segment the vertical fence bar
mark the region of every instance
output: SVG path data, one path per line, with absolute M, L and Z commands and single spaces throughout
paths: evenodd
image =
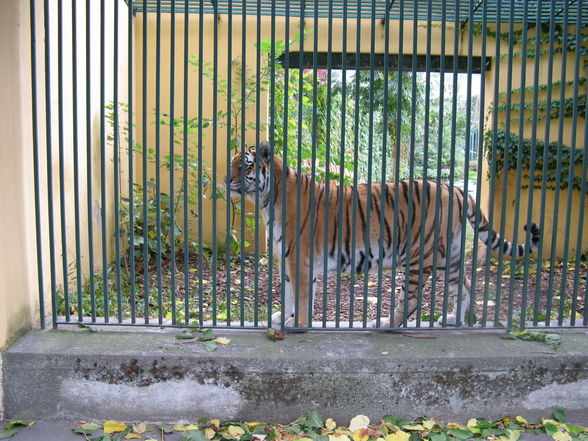
M 227 16 L 228 22 L 227 29 L 228 33 L 227 48 L 227 58 L 228 62 L 227 71 L 227 113 L 226 117 L 227 155 L 227 170 L 231 169 L 230 159 L 232 155 L 231 140 L 231 126 L 232 110 L 231 106 L 232 88 L 232 28 L 233 24 L 232 7 L 232 0 L 228 0 L 227 7 Z M 231 210 L 233 206 L 229 199 L 227 203 L 226 219 L 227 225 L 226 248 L 226 263 L 227 267 L 226 288 L 226 292 L 227 326 L 231 326 L 231 246 L 233 242 L 232 227 Z M 230 199 L 230 188 L 227 182 L 227 193 Z
M 387 181 L 387 165 L 388 133 L 389 77 L 390 73 L 389 69 L 390 57 L 390 9 L 387 5 L 385 9 L 384 22 L 384 54 L 383 85 L 384 89 L 383 96 L 383 108 L 382 125 L 383 129 L 382 142 L 381 177 L 380 202 L 380 214 L 379 218 L 380 228 L 379 236 L 380 242 L 378 257 L 377 292 L 377 301 L 376 316 L 374 324 L 377 329 L 381 324 L 383 293 L 382 294 L 383 282 L 383 263 L 385 258 L 390 258 L 384 252 L 383 240 L 384 234 L 384 224 L 386 227 L 387 240 L 386 249 L 390 250 L 392 243 L 392 233 L 386 216 L 386 212 L 390 196 Z M 392 303 L 391 308 L 391 314 L 394 306 Z M 394 249 L 391 254 L 396 254 Z
M 341 108 L 341 139 L 339 148 L 340 150 L 339 189 L 338 203 L 337 223 L 340 227 L 337 232 L 337 274 L 335 327 L 340 328 L 341 302 L 341 284 L 342 263 L 343 231 L 343 212 L 345 193 L 345 161 L 346 139 L 346 123 L 347 71 L 346 65 L 347 53 L 347 41 L 348 25 L 347 20 L 348 14 L 347 7 L 343 8 L 341 70 L 341 77 L 342 81 L 341 92 L 342 99 Z
M 538 0 L 536 8 L 535 37 L 535 42 L 534 51 L 535 55 L 533 83 L 531 146 L 529 194 L 527 204 L 527 214 L 526 225 L 531 225 L 532 219 L 534 196 L 537 153 L 536 149 L 537 143 L 538 100 L 539 88 L 540 46 L 541 48 L 541 22 L 542 0 Z M 525 328 L 526 322 L 529 284 L 524 283 L 522 293 L 521 316 L 521 326 Z M 530 257 L 526 253 L 524 261 L 524 271 L 523 280 L 527 280 L 529 273 Z M 525 235 L 525 243 L 529 243 L 531 232 L 529 228 Z M 538 273 L 536 283 L 540 283 L 541 277 Z M 533 320 L 536 320 L 538 314 L 533 314 Z M 539 305 L 537 303 L 534 306 L 538 312 Z M 521 88 L 521 93 L 525 93 L 525 89 Z M 521 109 L 522 114 L 521 118 L 523 119 L 524 113 Z M 538 325 L 535 321 L 534 326 Z
M 92 189 L 92 140 L 91 138 L 92 130 L 91 91 L 92 82 L 91 67 L 91 30 L 90 9 L 91 1 L 87 0 L 86 3 L 86 101 L 86 162 L 87 209 L 88 235 L 88 254 L 90 282 L 91 314 L 91 319 L 92 323 L 96 323 L 96 295 L 95 288 L 93 230 Z
M 255 124 L 256 128 L 255 139 L 255 147 L 259 146 L 260 142 L 261 123 L 260 106 L 262 85 L 261 87 L 261 78 L 262 74 L 261 67 L 261 22 L 262 18 L 261 11 L 261 0 L 257 0 L 257 7 L 256 32 L 256 72 L 255 76 L 256 80 L 255 101 Z M 258 281 L 259 275 L 259 264 L 260 260 L 259 255 L 259 201 L 259 189 L 257 185 L 256 188 L 254 206 L 254 259 L 256 263 L 254 266 L 254 300 L 253 298 L 254 308 L 253 325 L 257 328 L 259 321 L 259 285 Z M 259 182 L 259 155 L 255 155 L 256 182 Z
M 471 325 L 469 318 L 464 315 L 465 323 L 461 323 L 461 316 L 469 311 L 462 311 L 462 305 L 464 284 L 466 276 L 465 267 L 466 231 L 468 227 L 468 223 L 469 181 L 469 166 L 470 154 L 471 132 L 471 123 L 472 69 L 473 21 L 473 0 L 469 0 L 469 14 L 467 18 L 469 24 L 468 31 L 467 65 L 466 116 L 466 127 L 464 153 L 464 173 L 463 196 L 463 202 L 461 222 L 460 253 L 459 282 L 457 295 L 454 301 L 457 302 L 456 307 L 456 326 Z M 470 299 L 469 310 L 470 312 L 474 306 L 471 302 L 471 292 L 468 294 Z
M 52 316 L 53 328 L 56 328 L 57 314 L 57 302 L 55 256 L 55 233 L 53 199 L 52 146 L 51 87 L 51 67 L 50 40 L 50 12 L 48 0 L 44 1 L 44 22 L 45 44 L 45 107 L 46 129 L 47 194 L 49 223 L 50 268 L 51 280 Z
M 241 134 L 240 144 L 242 156 L 242 163 L 241 176 L 245 176 L 246 172 L 244 166 L 244 155 L 246 148 L 246 118 L 247 106 L 246 102 L 247 98 L 247 66 L 246 61 L 247 49 L 246 45 L 247 41 L 246 37 L 247 25 L 247 0 L 242 0 L 241 29 L 241 98 L 240 114 Z M 247 215 L 245 207 L 245 198 L 243 193 L 241 199 L 240 228 L 241 232 L 240 239 L 240 311 L 240 325 L 244 327 L 245 319 L 245 286 L 245 242 L 246 226 L 245 219 Z M 239 135 L 238 131 L 235 135 L 237 139 Z
M 588 118 L 584 118 L 585 122 L 584 128 L 583 157 L 582 171 L 580 190 L 581 193 L 579 205 L 580 216 L 578 222 L 578 230 L 577 243 L 575 257 L 575 269 L 572 298 L 571 325 L 575 326 L 578 296 L 580 293 L 579 289 L 581 272 L 580 265 L 582 258 L 582 235 L 584 224 L 585 210 L 581 210 L 585 203 L 586 189 L 586 178 L 588 167 L 588 156 L 587 152 L 588 140 Z M 583 26 L 581 17 L 578 17 L 576 35 L 577 43 L 581 34 L 579 31 Z M 574 87 L 574 93 L 575 103 L 578 95 L 577 90 L 579 80 L 579 73 L 576 73 Z M 584 306 L 583 323 L 585 327 L 588 323 L 588 308 Z M 584 285 L 584 305 L 588 302 L 588 297 L 586 294 L 586 286 L 587 282 L 585 280 Z M 579 62 L 578 58 L 579 52 L 577 50 L 576 59 L 576 72 L 578 72 Z M 579 0 L 578 7 L 578 11 L 582 11 L 583 0 Z M 588 100 L 587 98 L 584 111 L 588 114 Z M 588 88 L 587 82 L 585 80 L 586 87 Z M 570 183 L 570 194 L 572 190 Z M 577 46 L 580 47 L 578 42 Z M 576 118 L 578 117 L 576 112 Z
M 575 171 L 576 164 L 574 158 L 576 157 L 577 149 L 576 141 L 578 120 L 580 69 L 580 52 L 582 32 L 581 17 L 577 16 L 575 41 L 576 47 L 574 61 L 574 79 L 573 102 L 578 104 L 574 106 L 572 113 L 571 148 L 570 159 L 570 173 L 568 181 L 567 213 L 565 226 L 566 235 L 563 254 L 562 265 L 563 263 L 560 291 L 560 320 L 558 323 L 561 327 L 564 313 L 563 306 L 564 308 L 563 294 L 566 288 L 568 265 L 569 248 L 571 237 L 570 233 L 572 210 L 572 197 L 574 189 Z M 576 293 L 572 291 L 571 296 L 570 326 L 574 326 L 576 317 L 577 300 Z M 581 235 L 576 244 L 576 248 L 581 250 Z M 582 9 L 582 1 L 580 0 L 578 4 L 578 14 Z M 579 205 L 580 216 L 583 217 L 582 205 Z M 561 88 L 565 88 L 566 83 L 562 80 Z M 586 156 L 586 145 L 584 145 L 584 156 Z M 575 280 L 580 269 L 576 269 Z M 560 117 L 564 113 L 560 111 Z M 581 232 L 581 226 L 578 231 Z
M 300 219 L 301 203 L 301 186 L 303 178 L 302 173 L 302 126 L 303 104 L 303 95 L 304 91 L 303 87 L 304 67 L 304 55 L 305 19 L 304 0 L 300 4 L 300 43 L 298 81 L 298 140 L 297 144 L 298 148 L 297 153 L 297 185 L 296 222 L 295 275 L 290 270 L 289 274 L 291 282 L 290 283 L 295 297 L 294 302 L 295 308 L 294 327 L 299 327 L 299 309 L 300 267 L 300 233 L 301 223 Z
M 553 222 L 551 242 L 550 265 L 548 288 L 549 298 L 547 312 L 546 316 L 550 317 L 553 304 L 554 290 L 554 273 L 556 258 L 556 251 L 558 231 L 561 176 L 565 112 L 565 89 L 567 66 L 568 38 L 568 1 L 564 1 L 563 14 L 564 12 L 563 30 L 561 54 L 562 59 L 561 64 L 559 111 L 556 170 L 555 195 L 553 214 Z M 563 289 L 559 292 L 559 304 L 558 325 L 561 326 L 563 322 L 563 316 L 565 301 L 565 284 L 562 284 Z M 571 156 L 569 166 L 571 175 L 574 167 Z M 551 118 L 551 107 L 547 111 L 547 118 Z M 565 240 L 568 241 L 567 234 Z M 570 206 L 567 210 L 571 210 Z
M 439 116 L 437 146 L 437 164 L 435 202 L 433 245 L 433 250 L 438 250 L 440 231 L 441 199 L 441 168 L 442 164 L 444 107 L 445 71 L 445 64 L 446 58 L 445 54 L 446 48 L 446 2 L 443 1 L 441 15 L 441 39 L 440 46 L 439 105 Z M 433 263 L 431 279 L 431 301 L 430 310 L 429 327 L 433 327 L 435 322 L 437 270 L 439 252 L 434 252 L 433 257 Z M 444 327 L 446 323 L 446 303 L 443 303 L 442 310 L 441 323 Z
M 143 261 L 144 309 L 144 320 L 147 325 L 150 321 L 150 312 L 149 307 L 150 297 L 149 262 L 150 258 L 148 244 L 148 229 L 149 221 L 147 208 L 148 184 L 148 175 L 147 160 L 149 149 L 147 135 L 147 65 L 148 54 L 147 37 L 148 26 L 147 13 L 147 0 L 143 0 L 143 34 L 142 81 L 142 150 L 142 197 L 143 245 L 143 249 L 142 253 Z
M 364 249 L 365 255 L 365 259 L 363 263 L 364 278 L 363 289 L 362 327 L 367 327 L 368 297 L 369 272 L 372 264 L 372 260 L 371 239 L 370 235 L 371 231 L 371 220 L 372 192 L 375 188 L 372 188 L 373 148 L 374 122 L 374 93 L 375 71 L 375 30 L 376 22 L 375 20 L 376 10 L 375 0 L 372 0 L 371 5 L 370 30 L 370 68 L 369 107 L 368 130 L 368 170 L 366 193 L 367 199 L 366 203 L 365 224 L 366 225 L 364 238 L 365 244 Z
M 313 14 L 314 18 L 313 25 L 313 55 L 312 68 L 313 94 L 312 117 L 311 138 L 312 142 L 311 165 L 310 188 L 310 210 L 309 233 L 309 245 L 310 243 L 309 258 L 308 291 L 308 326 L 312 327 L 314 292 L 315 283 L 314 282 L 314 266 L 315 232 L 316 203 L 320 203 L 323 194 L 319 192 L 318 201 L 315 200 L 316 194 L 315 195 L 316 175 L 317 170 L 316 166 L 317 156 L 316 152 L 317 138 L 317 101 L 318 97 L 317 84 L 318 78 L 317 74 L 318 52 L 318 34 L 319 30 L 318 23 L 318 0 L 314 0 Z
M 212 181 L 212 236 L 213 240 L 212 247 L 212 321 L 213 326 L 217 326 L 217 312 L 218 308 L 217 299 L 217 282 L 218 278 L 216 269 L 218 266 L 217 225 L 218 195 L 217 187 L 218 183 L 217 177 L 218 167 L 218 157 L 217 153 L 218 145 L 218 129 L 217 131 L 218 120 L 217 116 L 218 110 L 218 24 L 220 18 L 218 14 L 218 2 L 213 2 L 213 9 L 214 18 L 213 33 L 214 38 L 213 49 L 213 97 L 212 120 L 212 142 L 213 146 Z M 230 194 L 226 193 L 226 201 L 229 205 Z
M 550 8 L 549 35 L 548 65 L 547 70 L 547 84 L 552 84 L 553 80 L 553 60 L 554 46 L 555 24 L 555 11 L 556 5 L 552 2 Z M 548 114 L 545 121 L 545 128 L 542 173 L 542 176 L 547 176 L 547 156 L 549 151 L 550 137 L 550 128 L 551 119 Z M 546 185 L 547 181 L 543 178 L 541 188 L 541 211 L 539 225 L 545 226 L 546 195 L 547 189 Z M 541 274 L 543 265 L 542 261 L 543 257 L 543 249 L 544 241 L 540 240 L 538 249 L 537 266 L 537 274 Z M 537 283 L 535 293 L 536 312 L 535 317 L 537 317 L 539 312 L 539 305 L 541 294 L 541 283 Z M 552 101 L 552 87 L 547 87 L 546 109 L 551 109 Z M 550 326 L 550 317 L 546 313 L 545 326 Z M 550 310 L 551 295 L 548 294 L 547 302 L 548 304 L 546 310 Z
M 156 266 L 158 314 L 158 323 L 162 324 L 163 319 L 162 302 L 162 243 L 161 220 L 161 136 L 160 130 L 161 96 L 161 0 L 157 0 L 156 7 L 156 43 L 155 66 L 155 170 L 155 198 L 156 212 L 155 221 L 156 243 Z
M 106 207 L 107 201 L 106 176 L 106 139 L 105 92 L 105 71 L 106 67 L 105 62 L 105 19 L 105 1 L 101 0 L 100 25 L 100 35 L 101 39 L 100 44 L 100 174 L 101 196 L 101 206 L 100 210 L 101 218 L 101 240 L 102 262 L 102 283 L 104 307 L 103 306 L 104 318 L 104 322 L 109 324 L 109 300 L 108 257 L 107 234 L 107 211 Z
M 525 115 L 526 75 L 527 67 L 526 63 L 527 55 L 528 21 L 528 3 L 525 1 L 523 15 L 522 44 L 521 58 L 522 64 L 520 86 L 520 102 L 519 125 L 518 138 L 517 161 L 516 186 L 516 195 L 515 197 L 516 203 L 514 215 L 514 225 L 512 243 L 517 245 L 518 239 L 518 230 L 521 200 L 522 168 L 522 154 L 523 138 Z M 510 328 L 513 324 L 515 284 L 514 283 L 516 275 L 517 264 L 516 257 L 511 257 L 511 268 L 509 292 L 508 313 L 508 319 L 507 326 Z M 520 314 L 521 318 L 520 327 L 524 328 L 525 324 L 522 318 L 522 307 Z M 528 253 L 525 253 L 525 259 L 528 259 Z
M 490 194 L 489 199 L 491 204 L 494 205 L 496 174 L 496 142 L 498 126 L 497 107 L 498 109 L 498 94 L 500 75 L 500 46 L 501 18 L 502 0 L 498 0 L 496 7 L 496 24 L 495 47 L 495 54 L 494 91 L 492 114 L 492 134 L 490 176 Z M 488 310 L 490 290 L 490 272 L 492 249 L 488 245 L 485 266 L 485 280 L 482 323 L 486 323 L 488 316 Z M 488 221 L 488 229 L 493 231 L 494 221 L 494 207 L 491 205 Z M 496 307 L 494 325 L 497 327 L 499 306 L 497 297 L 495 303 Z
M 119 17 L 118 2 L 113 2 L 114 16 L 113 71 L 113 105 L 114 109 L 113 130 L 113 159 L 114 165 L 113 169 L 114 179 L 114 184 L 113 195 L 114 199 L 115 245 L 115 261 L 117 300 L 117 314 L 118 322 L 122 323 L 123 318 L 122 303 L 121 261 L 120 238 L 120 181 L 121 177 L 120 172 L 120 166 L 121 158 L 119 149 L 120 145 L 119 134 L 119 97 L 118 82 L 119 48 Z
M 417 80 L 416 73 L 417 51 L 418 23 L 418 0 L 413 0 L 413 26 L 411 68 L 411 96 L 410 139 L 408 195 L 407 201 L 408 209 L 407 216 L 406 241 L 403 245 L 403 252 L 399 256 L 405 261 L 404 282 L 404 295 L 403 326 L 407 328 L 408 322 L 408 317 L 412 312 L 409 308 L 409 304 L 411 300 L 411 259 L 413 239 L 413 233 L 412 229 L 413 223 L 416 217 L 416 205 L 414 201 L 415 192 L 414 171 L 415 143 L 416 121 L 416 96 Z M 401 106 L 402 100 L 397 104 Z M 403 190 L 405 189 L 404 183 L 402 184 Z M 419 297 L 421 293 L 416 293 Z M 422 260 L 419 266 L 422 266 Z
M 424 122 L 423 155 L 423 191 L 421 197 L 421 224 L 420 222 L 419 268 L 418 291 L 416 325 L 417 329 L 421 327 L 421 320 L 423 297 L 423 287 L 426 282 L 429 275 L 424 273 L 425 251 L 425 240 L 426 224 L 427 220 L 426 211 L 430 203 L 429 199 L 430 184 L 428 180 L 429 131 L 431 80 L 431 73 L 432 17 L 432 3 L 428 1 L 427 8 L 426 49 L 425 72 L 425 99 Z M 419 17 L 417 13 L 415 20 Z M 414 37 L 416 41 L 416 31 Z
M 484 155 L 485 103 L 485 91 L 486 65 L 487 61 L 486 57 L 487 35 L 488 31 L 487 26 L 487 15 L 488 9 L 487 2 L 483 2 L 481 41 L 481 54 L 480 93 L 478 139 L 477 184 L 476 189 L 476 207 L 475 214 L 472 262 L 471 295 L 471 302 L 470 313 L 468 319 L 468 323 L 473 324 L 475 317 L 474 313 L 477 303 L 476 299 L 477 295 L 476 285 L 478 268 L 479 232 L 479 226 L 481 215 L 481 186 L 480 182 L 482 175 L 482 163 Z M 470 26 L 474 26 L 473 19 L 470 19 Z M 485 327 L 485 323 L 481 322 L 482 326 Z
M 176 262 L 175 249 L 176 221 L 175 212 L 176 208 L 175 183 L 175 87 L 175 54 L 176 10 L 176 0 L 171 0 L 170 49 L 170 95 L 169 131 L 170 167 L 169 165 L 170 174 L 169 179 L 170 193 L 168 205 L 170 212 L 170 267 L 171 279 L 170 284 L 172 325 L 177 323 L 177 314 L 176 309 L 177 305 L 176 292 Z
M 328 6 L 327 51 L 327 86 L 326 109 L 326 137 L 325 141 L 326 147 L 325 158 L 325 194 L 324 198 L 325 202 L 324 226 L 323 269 L 323 297 L 322 308 L 323 314 L 322 325 L 323 329 L 327 327 L 328 287 L 329 258 L 332 254 L 329 245 L 329 228 L 331 223 L 329 218 L 331 205 L 330 200 L 331 196 L 330 192 L 331 170 L 330 166 L 331 156 L 331 123 L 332 87 L 332 77 L 333 25 L 333 1 L 329 0 Z
M 280 278 L 280 297 L 281 307 L 280 322 L 282 331 L 286 320 L 285 311 L 287 302 L 286 297 L 293 293 L 291 279 L 287 282 L 286 277 L 286 251 L 287 241 L 285 235 L 287 224 L 287 180 L 289 163 L 288 156 L 289 106 L 290 50 L 290 0 L 285 1 L 285 22 L 284 26 L 285 32 L 284 73 L 283 87 L 284 97 L 284 113 L 282 121 L 283 129 L 283 144 L 282 153 L 283 169 L 281 179 L 281 216 L 282 220 L 279 258 Z M 272 13 L 271 60 L 270 103 L 275 103 L 275 70 L 274 66 L 275 42 L 275 2 L 272 2 Z M 268 299 L 268 326 L 271 326 L 272 314 L 272 288 L 271 284 L 273 264 L 273 222 L 270 222 L 269 258 Z M 272 138 L 274 118 L 274 106 L 270 104 L 270 139 Z M 273 188 L 273 160 L 270 165 L 270 188 Z M 275 208 L 270 198 L 270 218 Z M 290 284 L 290 291 L 286 293 L 286 283 Z M 272 147 L 275 142 L 269 142 Z
M 131 309 L 131 323 L 136 324 L 136 273 L 135 250 L 135 234 L 134 230 L 135 220 L 134 171 L 134 151 L 135 147 L 134 138 L 134 113 L 133 90 L 134 86 L 133 79 L 134 70 L 133 47 L 133 8 L 134 10 L 133 0 L 129 0 L 128 7 L 127 21 L 128 31 L 127 37 L 128 51 L 127 67 L 128 71 L 128 83 L 127 87 L 128 101 L 127 126 L 128 134 L 128 195 L 129 224 L 128 231 L 129 236 L 128 240 L 130 273 L 129 277 Z
M 354 78 L 355 84 L 355 95 L 354 111 L 353 152 L 354 158 L 353 173 L 352 196 L 351 234 L 350 267 L 351 276 L 350 280 L 349 328 L 353 328 L 354 324 L 354 311 L 355 289 L 356 274 L 357 270 L 356 265 L 357 233 L 357 215 L 359 202 L 358 197 L 359 151 L 359 109 L 361 77 L 361 2 L 357 2 L 356 19 L 355 66 L 355 74 Z
M 403 323 L 395 323 L 394 310 L 396 302 L 396 285 L 397 267 L 400 242 L 399 209 L 399 204 L 400 156 L 401 126 L 402 128 L 402 85 L 404 76 L 403 73 L 403 57 L 404 49 L 403 45 L 404 27 L 404 9 L 405 5 L 404 0 L 400 0 L 399 5 L 400 10 L 399 15 L 399 27 L 398 36 L 399 46 L 397 59 L 398 63 L 397 69 L 398 79 L 397 90 L 396 129 L 394 173 L 394 232 L 392 262 L 392 276 L 391 274 L 392 283 L 390 321 L 390 328 L 399 327 Z
M 454 30 L 454 44 L 452 56 L 453 63 L 452 76 L 452 102 L 450 156 L 449 197 L 447 215 L 447 230 L 445 264 L 444 293 L 444 311 L 446 311 L 449 297 L 449 290 L 451 277 L 452 261 L 452 247 L 454 238 L 453 231 L 453 212 L 455 200 L 454 180 L 455 162 L 456 139 L 457 93 L 458 86 L 457 79 L 457 65 L 459 49 L 459 23 L 459 0 L 456 0 L 455 5 Z M 460 250 L 460 266 L 463 266 L 463 250 Z M 457 307 L 459 304 L 459 289 L 455 301 Z M 444 324 L 447 324 L 447 316 L 444 312 Z M 459 326 L 458 316 L 454 325 Z
M 189 219 L 188 215 L 189 211 L 189 193 L 188 188 L 189 184 L 188 169 L 189 142 L 188 137 L 188 119 L 189 97 L 189 89 L 188 68 L 190 56 L 189 51 L 189 23 L 190 19 L 189 12 L 189 2 L 185 0 L 184 7 L 184 51 L 183 74 L 183 137 L 182 141 L 183 155 L 183 220 L 183 271 L 184 279 L 183 283 L 184 287 L 184 324 L 190 324 L 190 303 L 191 289 L 189 275 L 189 263 L 190 259 L 189 250 Z M 228 224 L 227 231 L 229 231 Z
M 270 62 L 269 66 L 270 72 L 269 111 L 269 129 L 270 157 L 274 159 L 274 145 L 275 115 L 274 111 L 275 107 L 275 96 L 276 44 L 275 40 L 276 32 L 276 25 L 275 14 L 276 9 L 275 2 L 272 2 L 271 10 L 270 47 Z M 269 221 L 268 236 L 269 236 L 268 247 L 268 326 L 272 326 L 271 322 L 272 314 L 273 290 L 272 286 L 273 280 L 274 213 L 274 198 L 269 198 Z M 281 327 L 284 328 L 284 252 L 281 255 L 281 302 Z M 274 174 L 274 161 L 270 160 L 270 188 L 274 188 L 275 179 Z M 288 51 L 288 18 L 286 20 L 286 55 Z M 286 0 L 286 16 L 288 17 L 289 9 L 289 0 Z M 284 175 L 286 172 L 286 168 L 287 164 L 284 159 Z M 283 220 L 285 218 L 285 211 L 282 211 Z M 285 240 L 282 240 L 282 249 L 285 242 Z M 281 204 L 284 206 L 284 199 Z M 287 101 L 287 91 L 285 95 Z
M 73 155 L 74 167 L 74 205 L 75 227 L 75 245 L 76 267 L 76 281 L 78 321 L 83 322 L 84 311 L 82 305 L 82 274 L 81 261 L 82 257 L 81 250 L 80 211 L 79 166 L 79 134 L 78 130 L 79 126 L 78 121 L 78 77 L 77 65 L 78 61 L 77 54 L 77 2 L 72 0 L 71 6 L 72 8 L 72 107 L 73 111 L 72 128 Z
M 198 310 L 199 324 L 202 328 L 204 322 L 203 293 L 203 210 L 203 137 L 203 102 L 204 80 L 204 41 L 204 1 L 200 0 L 199 4 L 198 39 L 198 57 L 199 61 L 198 78 L 198 137 L 197 135 L 198 151 L 197 169 L 198 179 L 198 220 L 197 224 L 198 232 Z M 229 58 L 229 70 L 231 67 L 231 63 Z M 231 105 L 230 100 L 228 105 Z
M 39 319 L 41 329 L 45 329 L 45 309 L 44 286 L 43 257 L 43 246 L 41 228 L 40 187 L 39 176 L 40 178 L 39 153 L 38 112 L 37 105 L 38 101 L 37 88 L 37 52 L 36 45 L 37 41 L 36 32 L 36 0 L 30 0 L 30 24 L 31 46 L 31 82 L 32 104 L 32 119 L 33 153 L 34 188 L 35 200 L 35 219 L 36 239 L 37 261 L 37 271 L 39 307 Z
M 70 317 L 69 278 L 67 255 L 67 226 L 65 184 L 65 163 L 64 140 L 64 117 L 63 113 L 64 109 L 63 88 L 63 0 L 58 0 L 57 6 L 58 10 L 58 27 L 57 31 L 58 35 L 58 143 L 59 165 L 59 190 L 60 212 L 61 257 L 62 263 L 65 313 L 65 320 L 69 322 Z

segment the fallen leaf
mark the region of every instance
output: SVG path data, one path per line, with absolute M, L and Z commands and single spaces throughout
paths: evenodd
M 385 439 L 385 441 L 408 441 L 410 438 L 410 433 L 400 430 L 392 434 L 388 434 Z
M 124 431 L 128 427 L 124 424 L 116 421 L 108 421 L 104 423 L 103 428 L 105 434 L 108 434 L 120 432 Z
M 266 335 L 270 340 L 274 341 L 281 340 L 282 340 L 286 337 L 282 334 L 278 333 L 275 329 L 271 328 L 267 328 L 269 329 L 266 329 Z
M 233 438 L 238 438 L 243 435 L 245 434 L 245 430 L 241 427 L 239 426 L 233 425 L 228 427 L 228 434 Z
M 183 432 L 187 430 L 185 425 L 183 424 L 177 424 L 172 427 L 172 428 L 174 431 Z
M 229 338 L 223 337 L 217 337 L 213 340 L 218 344 L 227 345 L 232 341 Z
M 213 426 L 217 428 L 220 428 L 220 420 L 218 419 L 211 419 L 210 421 L 209 419 L 209 423 L 212 427 Z
M 426 430 L 424 426 L 419 424 L 415 425 L 405 425 L 401 427 L 404 429 L 414 431 L 422 431 Z
M 188 431 L 199 430 L 199 426 L 194 424 L 189 424 L 191 425 L 186 426 L 186 431 Z
M 204 430 L 204 435 L 207 439 L 212 440 L 216 435 L 216 431 L 213 429 L 209 427 Z M 187 429 L 190 430 L 194 430 L 192 429 Z
M 336 422 L 331 418 L 328 418 L 325 422 L 325 427 L 329 430 L 334 430 L 337 426 Z
M 552 438 L 556 441 L 571 441 L 572 439 L 571 435 L 570 435 L 567 433 L 559 431 L 556 431 L 552 436 Z
M 520 423 L 523 424 L 528 424 L 528 421 L 524 418 L 521 416 L 516 416 L 515 420 Z
M 125 439 L 141 439 L 142 437 L 142 435 L 140 434 L 131 432 L 125 436 Z
M 367 441 L 369 437 L 366 427 L 355 431 L 353 433 L 352 437 L 353 441 Z
M 329 441 L 351 441 L 349 437 L 347 435 L 343 434 L 338 434 L 336 435 L 329 435 Z
M 353 433 L 360 429 L 365 429 L 369 426 L 370 421 L 368 417 L 364 415 L 358 415 L 353 418 L 352 418 L 348 427 L 349 430 Z
M 146 424 L 142 423 L 140 423 L 132 426 L 134 432 L 139 434 L 143 434 L 147 431 L 147 427 Z
M 86 431 L 91 431 L 96 430 L 102 428 L 102 426 L 95 423 L 85 423 L 81 425 L 80 428 Z

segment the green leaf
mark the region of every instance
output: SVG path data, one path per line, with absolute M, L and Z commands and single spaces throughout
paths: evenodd
M 556 408 L 553 412 L 553 416 L 555 420 L 561 423 L 566 423 L 565 412 L 564 410 L 560 408 Z
M 444 433 L 431 433 L 429 436 L 430 441 L 447 441 L 447 435 Z
M 176 335 L 175 338 L 180 339 L 194 339 L 195 337 L 192 332 L 185 330 Z
M 0 439 L 5 439 L 10 437 L 17 433 L 20 429 L 20 427 L 12 427 L 14 428 L 8 429 L 4 428 L 0 430 Z
M 453 429 L 451 429 L 447 432 L 451 435 L 461 440 L 467 440 L 474 437 L 474 434 L 469 430 Z
M 204 331 L 198 339 L 199 340 L 210 340 L 215 338 L 214 332 L 212 329 L 208 329 Z
M 309 412 L 308 412 L 306 420 L 306 427 L 313 428 L 322 428 L 324 425 L 323 418 L 317 411 L 313 410 Z
M 190 441 L 209 441 L 204 435 L 204 433 L 200 430 L 194 430 L 188 432 Z
M 212 341 L 207 341 L 203 342 L 203 345 L 206 350 L 210 352 L 215 350 L 217 347 L 218 346 L 217 343 L 211 340 Z
M 547 434 L 547 435 L 551 436 L 558 431 L 558 427 L 551 423 L 546 423 L 542 426 L 544 426 L 545 431 Z
M 400 427 L 401 426 L 405 425 L 410 423 L 410 421 L 395 415 L 387 415 L 382 418 L 382 419 L 385 423 L 392 424 Z

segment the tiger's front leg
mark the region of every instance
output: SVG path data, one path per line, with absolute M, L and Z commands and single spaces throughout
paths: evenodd
M 282 303 L 282 308 L 284 312 L 284 327 L 290 327 L 294 326 L 295 305 L 293 285 L 290 279 L 289 272 L 287 269 L 284 277 L 285 283 L 284 296 L 284 300 Z M 282 310 L 278 310 L 272 314 L 272 328 L 279 330 L 281 329 L 282 315 Z M 279 266 L 280 279 L 283 271 L 281 260 L 279 257 Z M 286 268 L 289 266 L 286 262 Z

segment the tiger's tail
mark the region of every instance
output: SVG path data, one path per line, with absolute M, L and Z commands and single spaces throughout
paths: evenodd
M 525 231 L 530 230 L 531 235 L 529 244 L 515 244 L 502 238 L 500 234 L 494 230 L 489 228 L 489 221 L 481 212 L 478 226 L 479 240 L 486 244 L 490 249 L 495 250 L 502 248 L 504 255 L 514 257 L 524 256 L 527 251 L 530 254 L 537 250 L 539 246 L 540 236 L 540 229 L 538 225 L 534 223 L 524 226 Z M 472 197 L 468 194 L 468 210 L 467 215 L 469 223 L 475 230 L 476 226 L 476 203 Z

